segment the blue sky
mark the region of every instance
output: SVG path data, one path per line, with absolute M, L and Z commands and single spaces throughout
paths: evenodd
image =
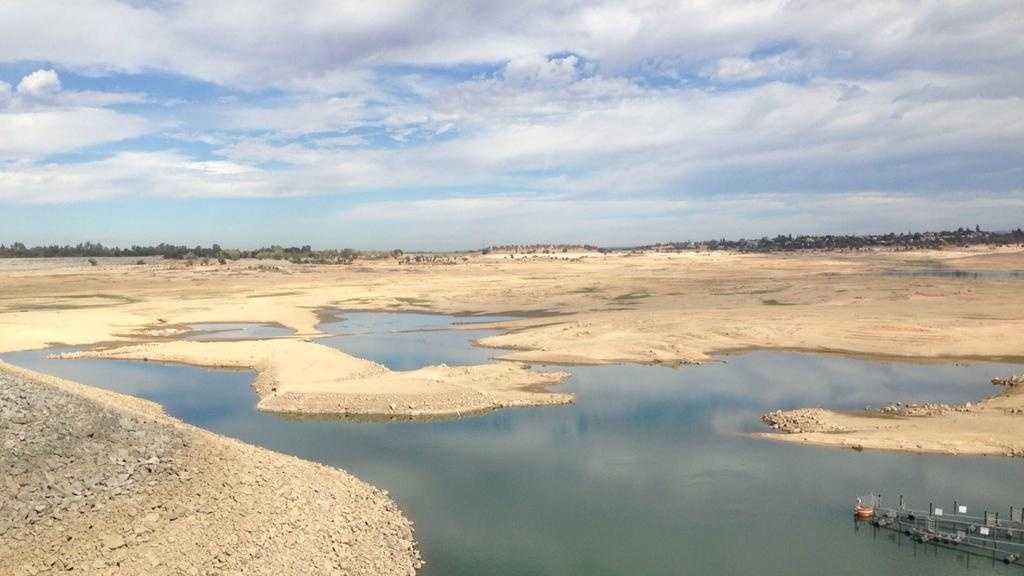
M 1024 5 L 1018 1 L 974 2 L 448 2 L 441 5 L 413 0 L 374 3 L 321 0 L 126 1 L 96 0 L 68 3 L 11 0 L 0 4 L 0 242 L 209 243 L 244 246 L 278 243 L 325 247 L 453 249 L 512 242 L 585 242 L 620 245 L 670 240 L 828 232 L 876 232 L 979 225 L 996 229 L 1024 226 Z

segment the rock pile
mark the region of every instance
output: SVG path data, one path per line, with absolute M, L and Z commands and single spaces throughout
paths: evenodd
M 845 428 L 828 421 L 829 412 L 820 408 L 809 408 L 788 411 L 776 410 L 762 415 L 761 420 L 774 430 L 789 433 L 797 434 L 807 432 L 845 432 Z
M 972 403 L 968 402 L 964 404 L 956 405 L 941 403 L 908 403 L 896 402 L 885 406 L 880 409 L 882 413 L 900 416 L 924 416 L 939 415 L 954 412 L 959 412 L 963 413 L 970 412 L 974 406 Z
M 1013 375 L 1006 377 L 991 379 L 992 384 L 1009 388 L 1018 387 L 1024 387 L 1024 374 L 1017 375 Z
M 218 437 L 161 415 L 147 414 L 93 399 L 0 371 L 0 542 L 0 574 L 18 576 L 72 571 L 89 574 L 268 574 L 413 574 L 420 563 L 413 541 L 411 526 L 386 494 L 341 471 Z

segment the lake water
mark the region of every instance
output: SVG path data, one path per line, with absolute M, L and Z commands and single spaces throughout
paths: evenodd
M 292 330 L 280 325 L 272 324 L 248 323 L 196 323 L 188 326 L 196 332 L 185 335 L 185 339 L 197 341 L 238 340 L 274 338 L 285 337 L 293 334 Z
M 461 420 L 437 422 L 352 422 L 329 419 L 297 419 L 256 412 L 250 373 L 114 360 L 47 360 L 45 350 L 3 355 L 8 362 L 160 402 L 175 417 L 227 436 L 345 469 L 390 492 L 415 524 L 428 575 L 666 575 L 670 574 L 753 575 L 1022 573 L 1020 569 L 909 541 L 853 522 L 850 509 L 857 495 L 882 491 L 892 503 L 901 492 L 915 508 L 960 500 L 976 511 L 1024 505 L 1024 460 L 920 455 L 797 446 L 750 438 L 745 432 L 762 429 L 757 416 L 770 409 L 814 405 L 854 409 L 899 400 L 964 401 L 994 393 L 990 378 L 1023 370 L 1020 365 L 990 363 L 911 364 L 799 353 L 755 352 L 723 357 L 723 362 L 677 368 L 631 365 L 568 368 L 574 375 L 562 388 L 578 394 L 575 405 L 507 410 Z M 443 331 L 454 321 L 476 320 L 417 314 L 346 313 L 322 327 L 334 335 L 322 342 L 402 370 L 435 363 L 462 364 L 487 361 L 496 351 L 470 346 L 487 331 Z

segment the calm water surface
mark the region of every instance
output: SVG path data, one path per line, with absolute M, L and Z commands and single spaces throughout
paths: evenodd
M 903 493 L 918 507 L 957 499 L 979 510 L 1024 505 L 1024 463 L 1019 459 L 946 457 L 793 446 L 748 438 L 743 432 L 761 429 L 757 416 L 768 409 L 815 405 L 855 409 L 892 400 L 964 401 L 993 393 L 989 378 L 1022 370 L 1021 365 L 982 363 L 965 365 L 892 363 L 813 354 L 758 352 L 724 357 L 724 362 L 677 369 L 631 365 L 568 368 L 575 376 L 562 387 L 578 394 L 571 406 L 507 410 L 459 421 L 369 423 L 295 419 L 256 412 L 250 374 L 150 363 L 102 360 L 46 360 L 44 351 L 5 354 L 6 361 L 86 383 L 155 400 L 175 416 L 218 433 L 316 461 L 337 465 L 389 491 L 416 525 L 428 575 L 633 575 L 672 574 L 757 575 L 1022 573 L 1017 569 L 953 552 L 896 540 L 891 533 L 856 527 L 849 512 L 855 496 L 868 492 Z M 338 335 L 322 342 L 402 370 L 436 363 L 465 364 L 487 361 L 495 352 L 469 345 L 485 331 L 438 331 L 461 319 L 435 315 L 348 313 L 323 328 Z
M 235 340 L 274 338 L 285 337 L 294 333 L 291 329 L 275 324 L 245 323 L 197 323 L 189 326 L 197 332 L 186 335 L 186 339 L 197 341 Z

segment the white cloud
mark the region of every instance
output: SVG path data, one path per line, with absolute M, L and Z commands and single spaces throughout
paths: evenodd
M 967 155 L 1024 141 L 1024 125 L 1017 119 L 1022 100 L 1017 96 L 912 102 L 898 97 L 920 85 L 953 86 L 962 80 L 930 74 L 909 74 L 881 80 L 864 81 L 856 98 L 850 97 L 849 83 L 822 79 L 802 84 L 773 83 L 725 93 L 702 89 L 646 88 L 594 76 L 566 86 L 525 88 L 488 79 L 436 94 L 464 137 L 431 146 L 430 158 L 485 168 L 501 179 L 517 172 L 542 170 L 573 174 L 577 185 L 581 174 L 593 177 L 595 192 L 664 192 L 688 174 L 734 166 L 797 166 L 823 168 L 926 155 L 935 149 L 958 150 Z M 628 175 L 616 183 L 604 174 Z
M 134 72 L 161 69 L 223 84 L 257 87 L 279 86 L 295 82 L 310 84 L 343 71 L 385 64 L 497 63 L 572 51 L 598 63 L 612 73 L 645 63 L 663 60 L 692 68 L 725 58 L 746 58 L 759 47 L 783 40 L 799 45 L 824 47 L 832 65 L 886 69 L 903 66 L 934 70 L 962 69 L 975 63 L 1015 61 L 1021 57 L 1022 5 L 1012 0 L 991 0 L 968 3 L 938 2 L 925 5 L 907 0 L 870 7 L 842 0 L 806 3 L 729 0 L 720 2 L 680 1 L 594 2 L 581 7 L 573 2 L 487 2 L 441 5 L 423 0 L 393 1 L 370 7 L 366 3 L 317 0 L 225 0 L 215 3 L 195 1 L 127 4 L 110 0 L 60 4 L 19 0 L 0 3 L 0 52 L 7 61 L 53 61 L 83 71 L 120 70 Z
M 338 136 L 319 138 L 314 141 L 315 145 L 319 147 L 328 148 L 361 147 L 367 146 L 369 143 L 366 138 L 356 135 L 347 135 L 343 136 Z
M 106 107 L 123 104 L 136 104 L 146 102 L 147 98 L 145 94 L 136 92 L 113 92 L 91 91 L 71 91 L 65 90 L 60 93 L 60 98 L 57 102 L 63 106 L 72 107 Z
M 718 194 L 756 200 L 760 209 L 785 211 L 779 190 L 789 190 L 804 202 L 859 193 L 820 211 L 881 209 L 877 198 L 862 190 L 901 191 L 904 199 L 935 190 L 982 190 L 1009 194 L 1020 186 L 1024 144 L 1024 82 L 1016 72 L 1024 65 L 1024 5 L 1006 0 L 922 3 L 897 1 L 867 8 L 852 2 L 649 1 L 432 3 L 404 0 L 377 5 L 329 0 L 122 2 L 107 0 L 63 4 L 13 0 L 0 4 L 0 62 L 41 61 L 52 67 L 27 75 L 15 90 L 0 82 L 0 161 L 5 161 L 0 198 L 21 202 L 49 202 L 145 195 L 214 197 L 364 194 L 376 198 L 345 216 L 353 222 L 401 212 L 406 204 L 377 202 L 400 190 L 435 196 L 409 205 L 438 218 L 550 222 L 549 212 L 612 219 L 617 211 L 639 222 L 662 222 L 657 211 L 677 213 Z M 204 88 L 161 111 L 146 94 L 74 90 L 79 74 L 102 75 L 159 73 L 178 89 L 193 79 L 221 84 L 215 99 Z M 153 133 L 175 139 L 184 151 L 126 152 L 82 163 L 44 164 L 46 155 Z M 718 199 L 714 205 L 743 213 L 744 208 Z
M 413 188 L 442 191 L 454 187 L 521 189 L 554 194 L 636 196 L 669 193 L 684 198 L 724 190 L 705 185 L 713 175 L 752 171 L 750 179 L 740 182 L 738 192 L 780 185 L 757 177 L 756 173 L 806 175 L 800 186 L 816 190 L 815 180 L 827 179 L 832 191 L 863 187 L 861 166 L 907 159 L 920 169 L 936 173 L 954 169 L 926 159 L 933 153 L 952 154 L 965 160 L 985 158 L 993 148 L 1011 150 L 1024 142 L 1024 125 L 1019 121 L 1020 97 L 964 98 L 971 90 L 962 78 L 917 73 L 861 82 L 857 97 L 849 98 L 850 84 L 841 81 L 817 80 L 802 84 L 773 83 L 725 93 L 699 89 L 645 87 L 634 82 L 594 75 L 555 85 L 544 83 L 527 86 L 503 76 L 415 89 L 421 98 L 408 105 L 396 100 L 383 105 L 370 99 L 294 95 L 278 104 L 238 108 L 226 103 L 206 110 L 207 128 L 194 133 L 174 133 L 177 138 L 201 141 L 213 147 L 214 156 L 244 166 L 274 165 L 275 169 L 253 173 L 269 181 L 259 194 L 341 194 Z M 370 126 L 391 135 L 414 134 L 419 140 L 414 145 L 379 147 L 362 135 L 318 136 Z M 900 97 L 922 86 L 950 88 L 924 100 Z M 189 194 L 208 196 L 226 188 L 197 185 Z M 149 186 L 173 195 L 187 193 L 174 186 Z M 931 186 L 932 180 L 918 184 L 906 176 L 907 190 Z
M 229 161 L 196 161 L 175 152 L 122 152 L 101 160 L 72 164 L 16 165 L 0 169 L 0 200 L 24 203 L 61 203 L 76 200 L 97 200 L 124 197 L 150 196 L 155 197 L 245 197 L 274 195 L 274 184 L 258 168 Z
M 546 84 L 562 84 L 570 82 L 576 78 L 579 59 L 573 55 L 548 58 L 538 54 L 532 54 L 515 58 L 506 64 L 503 75 L 506 80 L 523 83 L 539 82 Z
M 820 59 L 809 55 L 801 55 L 791 52 L 783 53 L 759 58 L 739 57 L 730 57 L 722 58 L 712 65 L 704 68 L 703 74 L 717 81 L 729 82 L 758 80 L 766 78 L 785 79 L 806 74 L 818 69 L 823 65 Z
M 63 90 L 59 77 L 54 70 L 40 69 L 24 76 L 13 93 L 9 84 L 0 82 L 0 160 L 31 160 L 48 154 L 71 151 L 83 147 L 112 142 L 142 135 L 153 129 L 153 123 L 139 116 L 122 113 L 105 108 L 117 104 L 144 101 L 144 94 L 130 93 Z
M 0 160 L 7 158 L 32 158 L 42 155 L 74 150 L 81 147 L 116 141 L 141 135 L 151 130 L 149 123 L 141 118 L 97 108 L 74 108 L 39 111 L 30 111 L 14 113 L 0 111 Z
M 861 79 L 852 98 L 850 82 L 824 79 L 795 84 L 776 82 L 723 93 L 708 89 L 645 86 L 635 81 L 594 74 L 585 76 L 551 73 L 548 63 L 566 58 L 535 60 L 526 78 L 556 78 L 544 83 L 507 73 L 455 83 L 425 83 L 414 77 L 401 80 L 403 92 L 418 94 L 412 101 L 386 97 L 292 94 L 258 105 L 215 104 L 194 115 L 194 132 L 173 132 L 174 137 L 213 145 L 214 156 L 244 166 L 276 165 L 274 169 L 252 174 L 268 181 L 259 194 L 340 194 L 413 188 L 443 190 L 450 187 L 515 188 L 553 194 L 638 196 L 670 193 L 684 198 L 723 190 L 704 183 L 715 173 L 805 174 L 801 187 L 815 189 L 814 179 L 828 179 L 833 191 L 862 187 L 860 166 L 904 159 L 936 173 L 944 168 L 926 160 L 931 153 L 954 154 L 964 159 L 984 159 L 992 149 L 1014 150 L 1024 143 L 1024 125 L 1018 120 L 1022 99 L 1014 95 L 981 96 L 976 79 L 930 73 L 906 73 L 882 79 Z M 25 157 L 143 134 L 152 127 L 136 117 L 103 109 L 70 107 L 0 116 L 0 133 L 12 135 L 0 144 L 0 156 Z M 173 194 L 214 195 L 225 187 L 197 185 L 192 193 L 172 185 L 147 188 Z M 383 146 L 349 131 L 369 128 L 409 145 Z M 775 185 L 754 177 L 731 185 L 748 191 Z M 100 94 L 89 98 L 121 101 L 135 96 Z M 930 86 L 928 98 L 906 97 Z M 907 189 L 919 189 L 933 183 L 916 184 L 908 178 Z M 39 138 L 14 138 L 32 132 Z M 557 62 L 554 71 L 569 68 Z M 834 174 L 848 175 L 838 183 Z
M 57 74 L 54 70 L 46 69 L 40 69 L 25 76 L 19 83 L 17 87 L 17 92 L 19 96 L 33 97 L 43 97 L 50 96 L 58 92 L 63 88 Z

